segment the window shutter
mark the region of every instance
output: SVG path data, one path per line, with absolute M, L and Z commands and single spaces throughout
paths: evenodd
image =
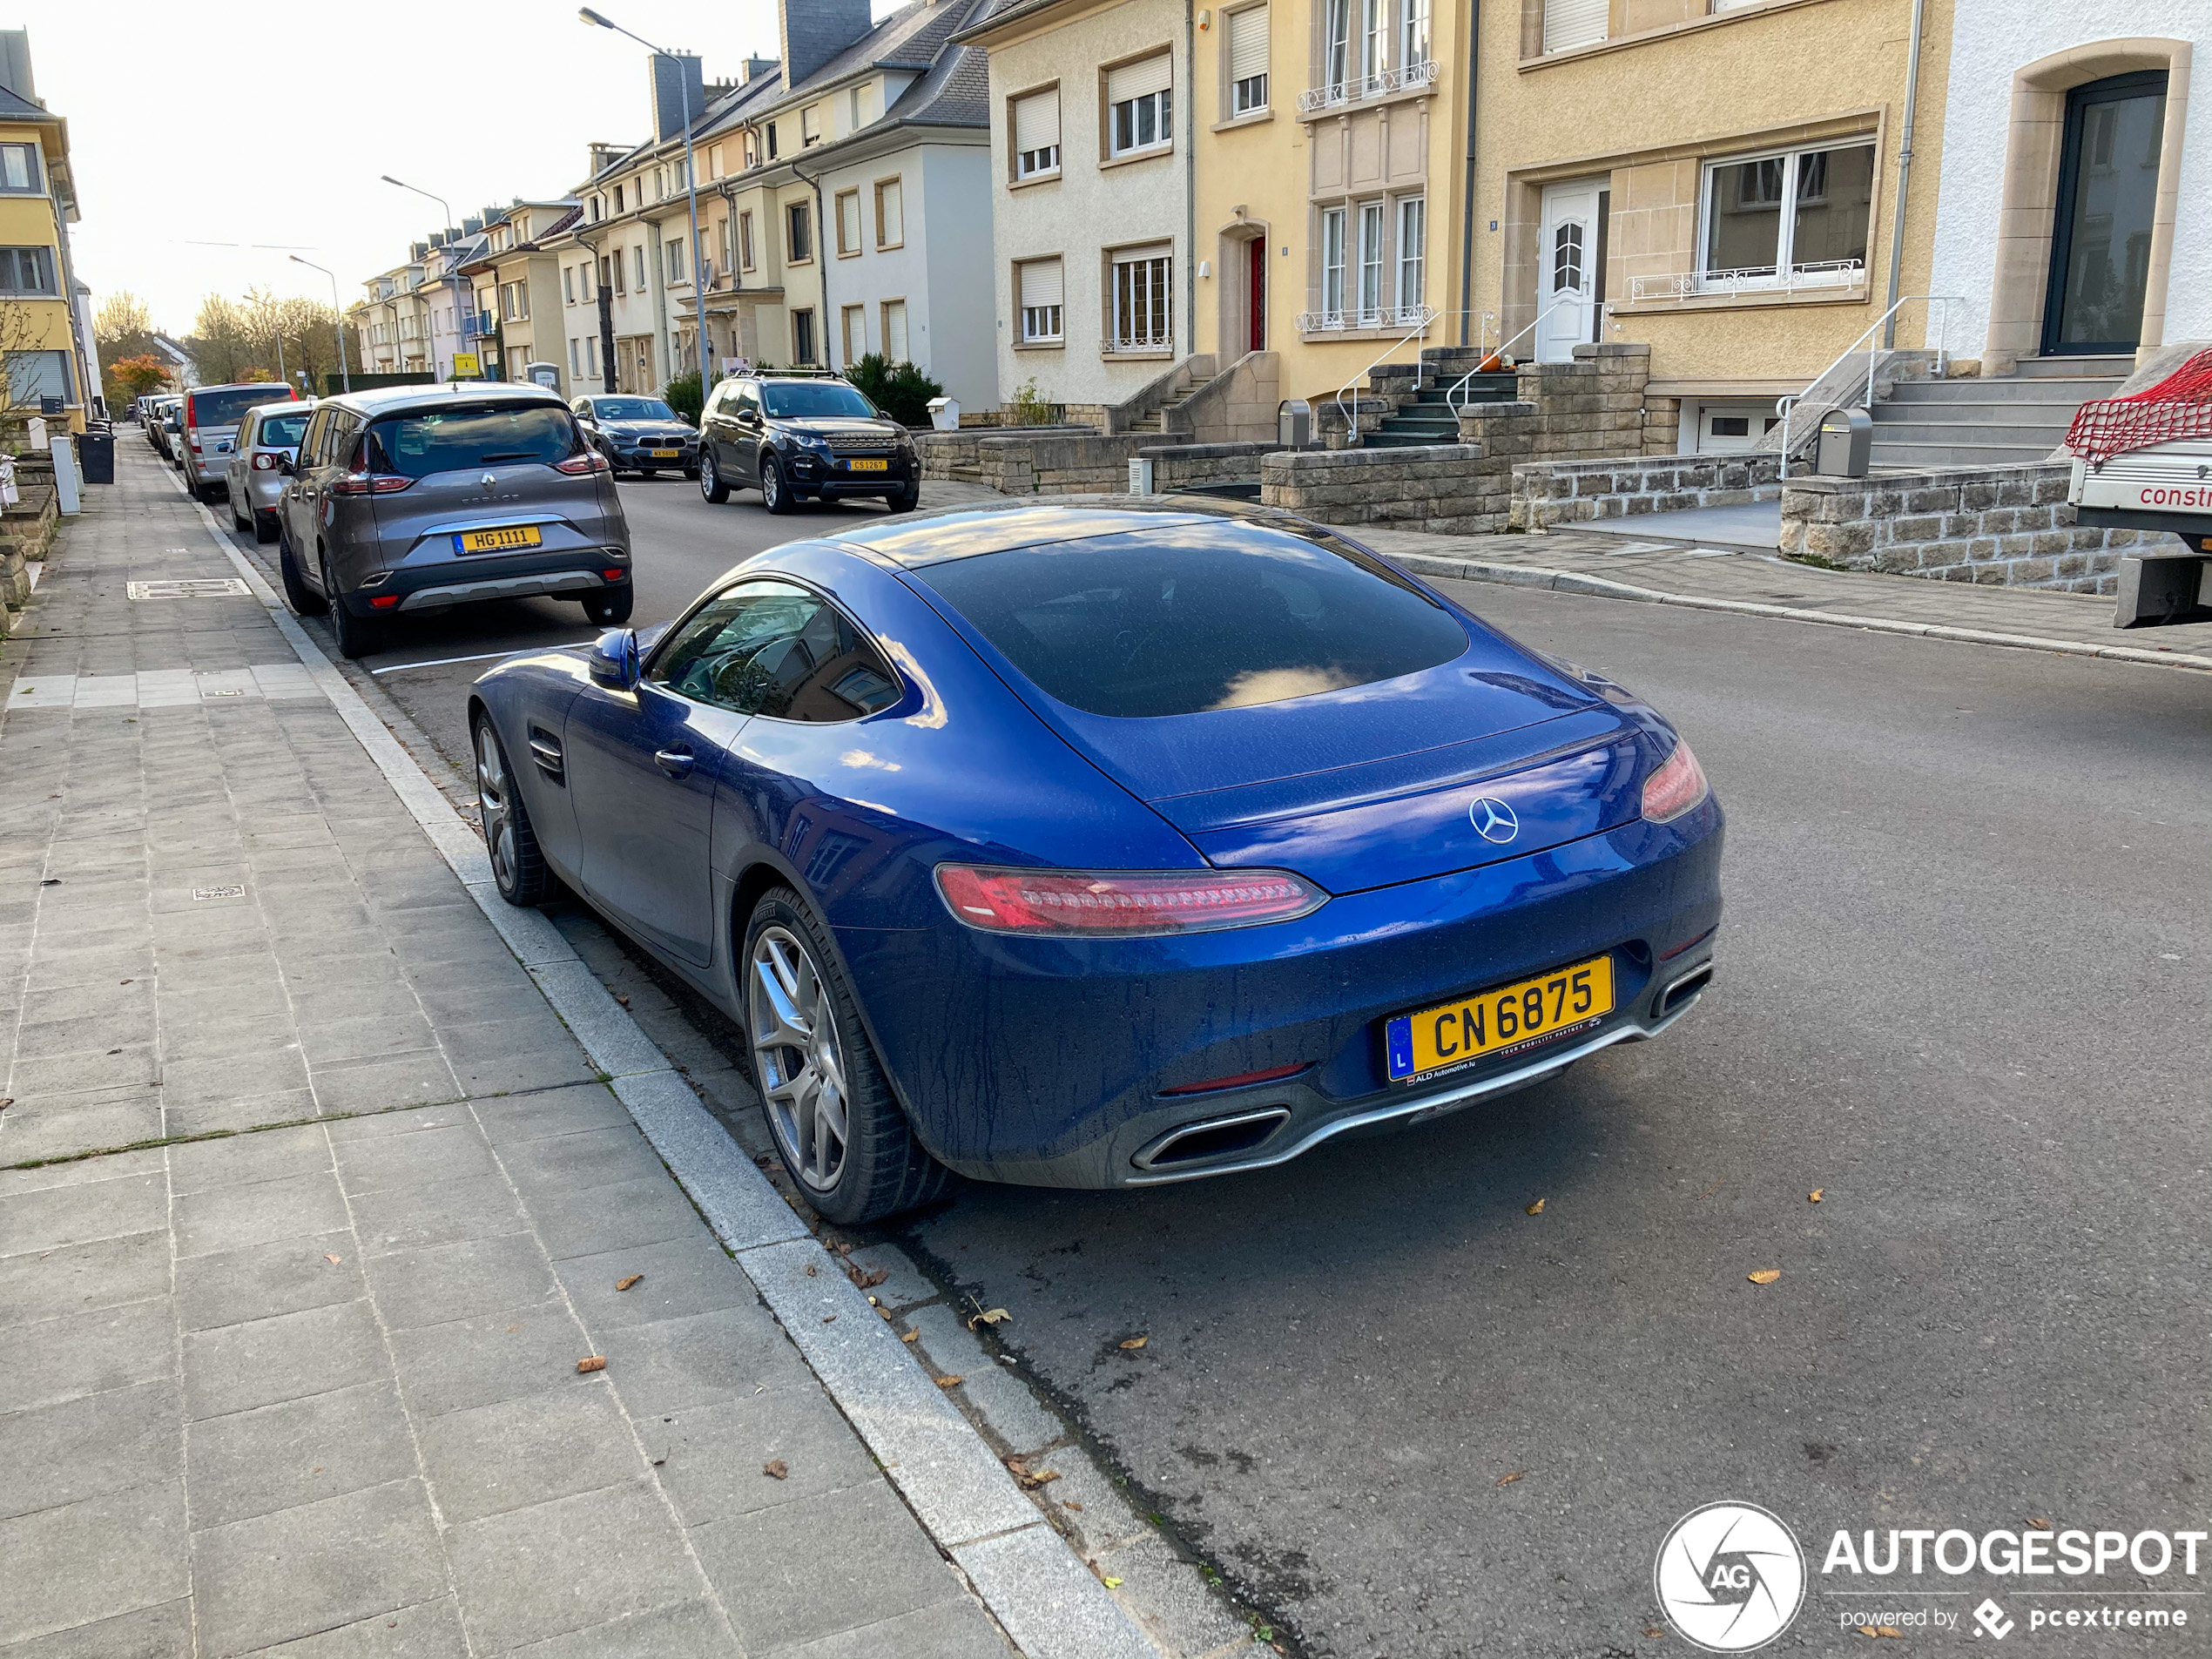
M 1169 89 L 1171 83 L 1171 57 L 1165 52 L 1109 70 L 1107 81 L 1107 97 L 1109 105 Z
M 1543 37 L 1543 52 L 1551 53 L 1595 43 L 1606 39 L 1608 15 L 1608 0 L 1545 0 Z
M 1018 154 L 1043 148 L 1060 143 L 1059 96 L 1056 88 L 1015 99 L 1013 111 L 1014 150 Z
M 879 186 L 878 205 L 878 240 L 882 245 L 894 245 L 903 242 L 902 180 L 893 179 Z
M 1173 246 L 1168 241 L 1156 244 L 1114 250 L 1109 257 L 1114 264 L 1126 264 L 1149 260 L 1172 258 Z
M 1027 261 L 1020 266 L 1020 305 L 1024 307 L 1060 305 L 1063 303 L 1062 260 L 1058 258 Z
M 1230 17 L 1228 35 L 1229 76 L 1232 83 L 1267 73 L 1269 59 L 1269 8 L 1264 4 L 1233 13 Z
M 843 194 L 839 202 L 840 222 L 840 252 L 860 252 L 861 246 L 862 225 L 860 201 L 858 192 Z

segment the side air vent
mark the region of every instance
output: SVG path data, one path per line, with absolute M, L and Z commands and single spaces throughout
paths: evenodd
M 534 725 L 529 729 L 529 745 L 533 759 L 543 773 L 553 781 L 564 784 L 564 757 L 560 739 L 543 729 Z
M 1133 1162 L 1143 1169 L 1163 1169 L 1191 1164 L 1252 1150 L 1265 1142 L 1291 1115 L 1289 1108 L 1278 1106 L 1217 1119 L 1204 1120 L 1180 1127 L 1137 1154 Z

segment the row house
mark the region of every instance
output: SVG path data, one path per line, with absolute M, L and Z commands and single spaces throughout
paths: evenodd
M 27 33 L 0 30 L 0 297 L 10 313 L 4 353 L 0 353 L 0 388 L 7 408 L 21 415 L 57 406 L 71 429 L 82 432 L 101 395 L 97 354 L 87 347 L 67 227 L 78 218 L 66 121 L 46 109 L 35 92 Z
M 869 352 L 916 363 L 962 401 L 988 406 L 998 398 L 990 296 L 974 281 L 974 251 L 988 240 L 990 209 L 985 66 L 981 54 L 954 44 L 951 37 L 979 8 L 979 0 L 920 0 L 873 24 L 866 0 L 815 0 L 780 10 L 779 59 L 746 59 L 736 81 L 709 85 L 693 57 L 658 57 L 651 64 L 655 138 L 630 151 L 595 145 L 577 221 L 550 241 L 562 288 L 565 368 L 577 382 L 650 393 L 675 374 L 705 369 L 708 379 L 741 362 L 846 368 Z M 695 263 L 685 256 L 695 205 L 699 238 Z M 690 111 L 689 152 L 697 179 L 687 174 L 685 115 Z
M 2031 9 L 1969 0 L 1246 0 L 1187 7 L 1165 0 L 999 0 L 958 37 L 988 52 L 1000 382 L 1089 418 L 1136 395 L 1180 363 L 1208 374 L 1264 364 L 1259 382 L 1318 404 L 1359 383 L 1376 361 L 1444 345 L 1555 362 L 1600 340 L 1649 345 L 1648 430 L 1683 450 L 1748 448 L 1777 422 L 1777 408 L 1858 343 L 1946 349 L 1959 372 L 2052 374 L 2084 396 L 2158 342 L 2212 335 L 2212 290 L 2174 276 L 2212 265 L 2212 121 L 2188 122 L 2190 57 L 2205 18 L 2151 0 L 2090 0 Z
M 456 354 L 475 352 L 477 341 L 469 283 L 462 272 L 482 254 L 486 243 L 480 219 L 469 219 L 460 227 L 441 231 L 411 246 L 409 260 L 368 280 L 362 299 L 347 312 L 355 331 L 361 365 L 369 373 L 427 374 L 440 381 L 454 378 Z M 480 363 L 479 373 L 496 374 L 496 369 Z
M 550 363 L 563 395 L 571 395 L 563 330 L 564 324 L 558 255 L 545 244 L 576 223 L 581 214 L 577 201 L 570 198 L 539 201 L 515 200 L 507 209 L 488 210 L 483 218 L 483 253 L 460 267 L 474 297 L 469 328 L 483 374 L 516 382 L 527 380 L 532 365 Z

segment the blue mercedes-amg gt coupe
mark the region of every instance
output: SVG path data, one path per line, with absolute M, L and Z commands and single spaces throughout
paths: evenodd
M 955 1171 L 988 1179 L 1073 1187 L 1139 1186 L 1279 1163 L 1351 1129 L 1420 1121 L 1556 1074 L 1596 1049 L 1661 1032 L 1699 998 L 1712 974 L 1723 817 L 1690 748 L 1655 711 L 1602 677 L 1531 651 L 1344 536 L 1279 513 L 1173 502 L 975 510 L 786 544 L 738 564 L 671 624 L 506 661 L 475 683 L 469 706 L 485 833 L 501 893 L 516 905 L 544 899 L 558 877 L 744 1027 L 765 1111 L 785 1162 L 823 1215 L 850 1224 L 927 1201 Z

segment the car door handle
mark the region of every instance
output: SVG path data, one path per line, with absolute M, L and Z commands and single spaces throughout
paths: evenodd
M 672 778 L 681 779 L 689 775 L 696 764 L 696 758 L 688 749 L 669 748 L 657 751 L 654 757 L 656 764 Z

